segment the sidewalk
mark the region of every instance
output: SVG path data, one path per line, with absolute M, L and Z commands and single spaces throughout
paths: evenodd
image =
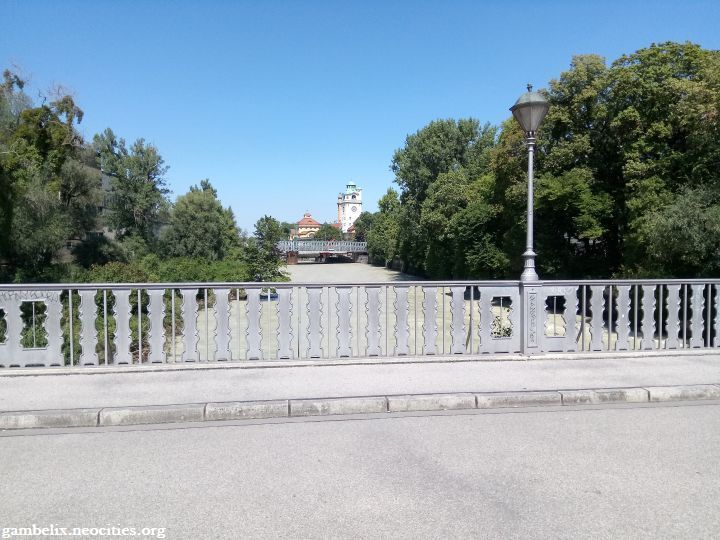
M 37 376 L 13 376 L 13 370 L 0 370 L 0 412 L 39 410 L 151 406 L 216 402 L 238 402 L 420 394 L 441 394 L 571 390 L 582 389 L 706 385 L 720 383 L 720 354 L 688 354 L 669 356 L 650 356 L 635 358 L 609 356 L 578 359 L 537 359 L 517 361 L 466 361 L 356 364 L 352 365 L 329 365 L 319 362 L 315 365 L 285 367 L 279 362 L 270 367 L 248 369 L 229 365 L 224 369 L 179 369 L 172 367 L 165 371 L 103 372 L 103 368 L 84 369 L 83 373 L 59 372 Z

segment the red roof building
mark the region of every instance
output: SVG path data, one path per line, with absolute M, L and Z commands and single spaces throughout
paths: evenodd
M 297 224 L 297 237 L 302 238 L 312 238 L 315 234 L 320 228 L 321 224 L 313 218 L 310 213 L 306 212 L 301 220 Z

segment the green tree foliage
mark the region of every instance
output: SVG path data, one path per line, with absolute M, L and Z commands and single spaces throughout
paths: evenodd
M 164 214 L 169 205 L 167 198 L 169 191 L 166 187 L 164 176 L 167 168 L 155 145 L 145 143 L 144 139 L 138 139 L 128 148 L 124 139 L 118 139 L 109 127 L 101 134 L 95 135 L 93 145 L 102 171 L 112 178 L 108 223 L 117 232 L 120 237 L 136 235 L 150 243 L 154 242 Z
M 199 186 L 192 186 L 187 194 L 180 196 L 171 210 L 167 227 L 163 230 L 160 240 L 161 252 L 170 257 L 184 257 L 211 260 L 219 260 L 229 257 L 237 257 L 240 249 L 240 239 L 232 210 L 224 208 L 217 197 L 217 192 L 206 178 Z
M 276 246 L 279 241 L 286 239 L 281 223 L 270 216 L 265 215 L 256 222 L 254 236 L 248 240 L 243 253 L 243 261 L 247 264 L 251 281 L 273 281 L 286 279 L 280 269 L 284 259 Z
M 343 236 L 342 231 L 331 224 L 323 223 L 320 228 L 315 234 L 313 238 L 314 240 L 333 241 L 342 240 Z
M 443 220 L 459 209 L 456 205 L 455 195 L 442 187 L 449 180 L 456 183 L 462 178 L 462 184 L 471 183 L 489 171 L 492 150 L 495 144 L 497 130 L 488 124 L 482 125 L 475 119 L 434 121 L 416 133 L 407 137 L 405 146 L 395 152 L 391 168 L 395 173 L 397 182 L 401 189 L 399 208 L 397 212 L 397 252 L 409 270 L 435 276 L 451 276 L 455 261 L 464 258 L 454 254 L 447 258 L 449 246 L 443 245 L 443 254 L 436 251 L 441 240 L 430 235 L 438 233 L 438 220 L 443 221 L 442 228 L 447 225 Z M 460 174 L 448 178 L 448 173 Z
M 3 229 L 0 242 L 0 257 L 16 280 L 43 279 L 52 274 L 51 264 L 55 255 L 71 239 L 82 238 L 85 232 L 95 225 L 99 195 L 99 175 L 83 161 L 92 158 L 84 150 L 83 140 L 74 126 L 82 120 L 83 114 L 70 96 L 63 96 L 35 108 L 23 91 L 24 84 L 21 78 L 9 71 L 5 71 L 4 80 L 0 88 L 0 225 Z
M 705 50 L 691 43 L 662 43 L 622 57 L 608 66 L 603 58 L 592 54 L 574 57 L 568 70 L 552 81 L 545 93 L 552 107 L 537 137 L 536 166 L 535 235 L 539 272 L 544 277 L 673 276 L 718 275 L 717 217 L 720 213 L 720 52 Z M 526 229 L 527 157 L 523 134 L 511 117 L 497 130 L 473 120 L 437 120 L 406 139 L 406 145 L 395 153 L 392 164 L 400 190 L 398 211 L 378 222 L 378 212 L 367 235 L 371 253 L 388 262 L 389 229 L 397 232 L 392 251 L 401 257 L 407 269 L 437 278 L 491 277 L 517 277 L 521 271 Z
M 378 203 L 379 211 L 373 215 L 372 227 L 367 233 L 368 251 L 370 262 L 374 264 L 387 266 L 391 265 L 397 254 L 400 203 L 397 192 L 390 187 Z
M 367 241 L 367 236 L 373 225 L 376 214 L 371 212 L 363 211 L 354 222 L 354 237 L 355 241 L 363 242 Z
M 0 280 L 31 281 L 94 281 L 98 282 L 157 281 L 240 281 L 254 279 L 283 279 L 279 269 L 282 262 L 274 243 L 281 238 L 276 220 L 267 217 L 259 222 L 256 238 L 249 240 L 239 233 L 231 208 L 222 208 L 214 188 L 206 180 L 179 199 L 170 215 L 163 175 L 167 169 L 156 148 L 140 139 L 129 147 L 109 129 L 95 137 L 92 145 L 85 144 L 76 128 L 84 114 L 70 96 L 62 96 L 36 107 L 24 92 L 24 80 L 7 70 L 0 85 L 0 228 Z M 111 178 L 111 193 L 105 198 L 101 184 L 101 170 Z M 112 240 L 100 233 L 104 225 L 118 232 L 119 241 Z M 168 225 L 159 243 L 158 233 L 167 219 Z M 109 207 L 106 215 L 98 213 L 105 202 Z
M 551 83 L 548 94 L 552 107 L 543 130 L 539 166 L 543 178 L 538 193 L 540 211 L 538 221 L 550 219 L 552 235 L 544 234 L 538 240 L 538 248 L 549 265 L 545 270 L 552 275 L 561 275 L 560 268 L 573 275 L 602 275 L 646 273 L 673 275 L 671 254 L 660 244 L 654 243 L 649 224 L 665 221 L 659 217 L 669 212 L 667 223 L 672 221 L 678 198 L 688 203 L 698 200 L 686 190 L 715 190 L 719 184 L 718 141 L 707 137 L 718 130 L 718 100 L 720 95 L 719 52 L 705 50 L 694 44 L 663 43 L 617 59 L 610 67 L 598 56 L 575 56 L 569 70 Z M 697 268 L 707 268 L 713 252 L 696 249 Z M 572 202 L 566 194 L 575 191 Z

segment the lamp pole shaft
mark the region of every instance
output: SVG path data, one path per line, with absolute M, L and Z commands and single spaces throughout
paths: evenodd
M 539 278 L 535 268 L 535 253 L 533 249 L 533 239 L 534 229 L 533 231 L 534 212 L 533 208 L 534 204 L 534 161 L 535 141 L 534 132 L 529 132 L 526 137 L 528 150 L 528 188 L 527 211 L 527 234 L 526 249 L 523 255 L 524 261 L 524 269 L 521 277 L 521 281 L 537 281 Z

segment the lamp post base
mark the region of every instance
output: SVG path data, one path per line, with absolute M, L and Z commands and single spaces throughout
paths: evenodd
M 523 273 L 521 274 L 520 281 L 526 282 L 529 281 L 538 281 L 539 277 L 535 269 L 535 259 L 536 255 L 534 251 L 529 247 L 523 254 L 522 256 L 525 260 Z

